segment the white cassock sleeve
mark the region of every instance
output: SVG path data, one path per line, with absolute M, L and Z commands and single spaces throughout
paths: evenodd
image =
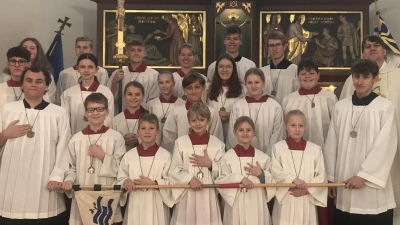
M 49 181 L 53 181 L 62 182 L 64 181 L 65 175 L 68 172 L 69 168 L 68 154 L 67 145 L 71 137 L 70 128 L 69 117 L 66 111 L 65 111 L 61 118 L 57 128 L 59 136 L 58 139 L 55 156 L 56 158 L 55 165 L 49 177 Z
M 119 171 L 120 162 L 123 156 L 126 152 L 125 141 L 123 137 L 121 136 L 119 140 L 117 141 L 113 155 L 110 155 L 106 153 L 101 166 L 98 176 L 114 178 L 117 177 L 118 169 Z
M 62 95 L 61 93 L 60 99 L 61 103 L 60 101 L 61 105 L 60 106 L 64 108 L 67 112 L 70 117 L 71 115 L 70 116 L 71 108 L 70 103 L 71 101 L 69 100 L 69 96 L 65 95 L 65 93 L 63 93 Z
M 341 92 L 339 100 L 343 100 L 345 98 L 352 95 L 354 93 L 355 89 L 352 78 L 352 75 L 350 75 L 346 80 Z
M 177 122 L 175 116 L 175 111 L 174 111 L 168 115 L 165 123 L 163 129 L 163 137 L 162 144 L 161 146 L 167 150 L 172 154 L 174 149 L 175 140 L 178 138 L 178 127 Z
M 317 163 L 315 164 L 314 173 L 314 177 L 309 181 L 305 181 L 308 183 L 326 183 L 327 181 L 326 177 L 324 161 L 322 151 L 322 149 L 320 149 Z M 318 206 L 325 207 L 327 206 L 327 202 L 328 190 L 327 188 L 309 187 L 307 189 L 309 194 L 313 199 L 313 204 Z
M 392 105 L 386 112 L 382 119 L 381 128 L 373 144 L 370 148 L 372 149 L 364 161 L 361 166 L 361 171 L 358 172 L 357 176 L 364 178 L 366 181 L 365 185 L 372 187 L 372 188 L 383 189 L 385 188 L 387 180 L 390 175 L 392 165 L 397 149 L 398 140 L 394 106 Z
M 277 158 L 276 155 L 276 147 L 277 146 L 273 145 L 271 151 L 272 164 L 271 168 L 271 172 L 277 184 L 278 183 L 292 183 L 293 181 L 296 177 L 291 172 L 286 170 L 282 167 L 282 163 L 281 158 Z M 287 187 L 285 192 L 281 192 L 279 193 L 284 193 L 286 194 L 282 195 L 277 194 L 276 197 L 279 203 L 282 204 L 289 194 L 289 187 Z M 283 187 L 282 190 L 284 190 Z
M 212 120 L 209 126 L 209 133 L 217 137 L 220 141 L 224 141 L 224 137 L 223 132 L 222 123 L 218 113 L 215 109 L 212 118 Z
M 283 117 L 283 111 L 281 107 L 279 107 L 276 112 L 275 116 L 274 123 L 271 136 L 268 144 L 266 154 L 271 157 L 271 149 L 274 144 L 284 139 L 285 137 L 284 122 Z
M 276 182 L 271 172 L 272 162 L 271 157 L 268 157 L 268 159 L 265 164 L 262 168 L 263 169 L 265 182 L 266 184 L 271 183 L 276 183 Z M 268 202 L 275 196 L 276 192 L 276 187 L 267 187 L 266 189 L 265 187 L 267 202 Z
M 67 147 L 69 154 L 69 166 L 70 166 L 69 170 L 66 174 L 66 176 L 64 180 L 64 182 L 69 181 L 70 181 L 74 184 L 76 184 L 77 173 L 76 170 L 76 155 L 75 144 L 71 141 L 70 140 Z M 71 191 L 65 191 L 65 194 L 70 198 L 74 197 L 73 196 L 73 192 Z
M 230 115 L 229 121 L 229 125 L 227 134 L 226 145 L 226 149 L 232 149 L 236 146 L 237 142 L 237 140 L 234 134 L 233 128 L 234 130 L 234 124 L 236 121 L 238 117 L 236 114 L 236 110 L 231 110 Z M 236 104 L 233 104 L 235 105 L 231 108 L 233 109 Z
M 220 162 L 219 169 L 219 176 L 215 181 L 216 184 L 240 183 L 243 180 L 244 176 L 240 174 L 236 173 L 232 173 L 232 171 L 230 167 L 226 162 L 226 157 L 224 156 L 220 159 L 219 164 Z M 222 189 L 218 189 L 218 191 L 221 195 L 225 202 L 232 207 L 233 207 L 237 194 L 237 192 L 241 189 L 237 188 L 220 188 Z
M 49 99 L 50 102 L 55 104 L 56 102 L 56 88 L 57 90 L 54 78 L 52 74 L 51 75 L 51 82 L 48 88 L 48 92 L 46 94 L 48 95 Z
M 64 82 L 64 79 L 59 79 L 63 77 L 61 77 L 61 71 L 59 77 L 56 87 L 56 104 L 61 104 L 61 96 L 66 89 Z
M 171 157 L 172 157 L 169 153 L 169 156 L 163 168 L 162 175 L 162 177 L 156 180 L 159 186 L 160 185 L 170 185 L 169 176 L 168 174 L 170 169 L 172 160 Z M 174 200 L 173 200 L 171 188 L 160 188 L 159 191 L 164 203 L 169 207 L 172 208 L 174 204 Z
M 335 182 L 335 170 L 338 144 L 338 140 L 336 132 L 335 122 L 336 118 L 336 113 L 335 106 L 332 111 L 332 115 L 326 141 L 323 152 L 326 171 L 328 181 L 333 182 Z
M 97 73 L 96 72 L 96 76 L 98 79 L 99 83 L 105 86 L 107 86 L 108 80 L 109 78 L 107 70 L 103 69 L 105 68 L 99 67 L 99 69 Z
M 127 160 L 129 160 L 129 154 L 127 154 L 122 158 L 118 171 L 117 178 L 115 182 L 117 185 L 121 185 L 122 186 L 126 179 L 130 179 L 129 173 L 129 169 L 128 165 Z M 119 202 L 120 206 L 124 206 L 125 205 L 128 198 L 128 196 L 129 192 L 124 189 L 123 188 Z

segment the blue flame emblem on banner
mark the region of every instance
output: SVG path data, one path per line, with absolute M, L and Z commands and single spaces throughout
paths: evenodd
M 110 199 L 107 204 L 107 206 L 102 206 L 101 204 L 101 200 L 104 198 L 100 196 L 101 197 L 98 197 L 96 202 L 97 204 L 97 212 L 94 214 L 93 219 L 93 223 L 101 225 L 109 225 L 109 221 L 113 214 L 113 211 L 111 206 L 114 199 Z

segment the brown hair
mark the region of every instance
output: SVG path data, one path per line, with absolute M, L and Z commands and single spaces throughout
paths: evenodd
M 189 121 L 191 117 L 192 116 L 203 117 L 209 119 L 207 120 L 211 120 L 211 113 L 209 107 L 204 103 L 194 103 L 189 109 L 187 113 L 187 117 Z
M 145 46 L 143 41 L 137 40 L 133 40 L 129 42 L 126 44 L 126 49 L 127 49 L 132 46 L 140 46 L 144 47 Z
M 151 124 L 157 125 L 156 126 L 157 130 L 161 129 L 160 128 L 159 125 L 159 121 L 156 115 L 152 113 L 146 113 L 144 114 L 140 117 L 139 122 L 138 130 L 140 129 L 141 123 L 145 121 L 150 123 Z
M 258 68 L 250 68 L 250 69 L 246 71 L 244 79 L 245 81 L 246 82 L 249 75 L 258 75 L 264 83 L 265 81 L 265 76 L 262 70 Z
M 255 131 L 255 124 L 254 122 L 250 117 L 246 116 L 242 116 L 240 117 L 235 121 L 234 126 L 234 131 L 236 131 L 241 124 L 245 123 L 249 123 L 253 130 Z
M 103 104 L 106 109 L 108 109 L 108 100 L 102 93 L 94 92 L 87 96 L 84 102 L 85 111 L 87 108 L 89 103 L 94 103 Z
M 197 81 L 203 86 L 205 86 L 205 78 L 204 80 L 203 76 L 196 72 L 190 72 L 183 78 L 182 83 L 182 87 L 185 88 L 194 83 Z
M 371 73 L 373 77 L 376 77 L 379 73 L 379 67 L 376 62 L 370 61 L 372 60 L 363 59 L 359 59 L 355 62 L 353 63 L 350 70 L 352 75 L 362 75 L 366 76 L 370 74 Z
M 78 42 L 89 42 L 90 48 L 91 49 L 93 49 L 93 41 L 89 38 L 87 36 L 83 36 L 81 37 L 77 37 L 75 41 L 75 46 L 76 46 Z
M 269 40 L 279 40 L 283 43 L 281 44 L 286 44 L 287 42 L 286 36 L 281 32 L 279 31 L 274 31 L 276 30 L 272 31 L 271 31 L 267 37 L 267 44 Z
M 289 121 L 290 117 L 295 116 L 295 115 L 302 116 L 306 122 L 306 117 L 304 113 L 300 110 L 296 109 L 295 110 L 291 110 L 286 114 L 285 119 L 285 124 Z

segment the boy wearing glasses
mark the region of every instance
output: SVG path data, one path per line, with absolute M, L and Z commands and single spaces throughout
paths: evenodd
M 19 46 L 11 48 L 7 52 L 7 60 L 8 58 L 7 67 L 11 71 L 11 75 L 3 74 L 0 79 L 1 80 L 0 89 L 0 106 L 7 102 L 17 101 L 23 98 L 23 93 L 21 89 L 22 83 L 20 80 L 22 74 L 26 68 L 30 66 L 30 52 L 24 48 Z
M 244 57 L 239 54 L 239 48 L 242 43 L 242 32 L 239 26 L 235 25 L 228 25 L 226 29 L 224 40 L 225 49 L 227 54 L 231 55 L 235 60 L 238 72 L 240 82 L 243 84 L 245 83 L 244 80 L 245 74 L 248 69 L 256 67 L 255 63 L 249 59 Z M 216 60 L 208 67 L 207 77 L 209 82 L 212 82 L 216 67 Z
M 295 91 L 297 91 L 300 85 L 299 84 L 296 76 L 297 74 L 297 66 L 288 60 L 284 57 L 284 53 L 288 45 L 286 38 L 284 34 L 278 31 L 273 31 L 267 36 L 267 41 L 269 52 L 271 59 L 271 64 L 261 68 L 265 76 L 266 84 L 264 89 L 264 93 L 269 95 L 273 97 L 278 103 L 282 104 L 283 98 L 287 95 Z
M 104 122 L 109 113 L 108 99 L 102 93 L 92 93 L 86 98 L 84 103 L 85 109 L 85 116 L 89 121 L 88 126 L 74 135 L 69 142 L 67 147 L 69 152 L 70 169 L 62 184 L 62 188 L 67 191 L 67 196 L 73 198 L 71 208 L 71 213 L 69 223 L 71 225 L 83 224 L 82 223 L 78 207 L 72 191 L 72 184 L 79 184 L 92 185 L 96 184 L 107 185 L 112 185 L 116 179 L 119 168 L 120 162 L 126 151 L 124 138 L 120 133 L 104 125 Z M 121 222 L 122 218 L 118 207 L 113 222 Z

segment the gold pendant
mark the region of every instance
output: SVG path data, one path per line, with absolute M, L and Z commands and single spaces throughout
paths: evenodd
M 29 138 L 33 138 L 35 136 L 35 132 L 33 131 L 28 131 L 27 134 L 28 139 Z
M 225 107 L 221 107 L 220 110 L 221 112 L 225 112 L 226 110 L 226 108 Z
M 315 103 L 313 102 L 311 102 L 311 108 L 314 108 L 315 107 Z
M 244 193 L 248 192 L 247 191 L 247 188 L 241 188 L 241 192 Z
M 187 95 L 184 94 L 182 97 L 182 99 L 186 101 L 187 99 Z
M 350 132 L 350 137 L 352 138 L 356 138 L 357 136 L 357 132 L 353 130 L 353 131 Z
M 271 93 L 272 96 L 276 96 L 277 93 L 276 90 L 273 90 Z
M 95 171 L 94 166 L 93 168 L 92 166 L 88 168 L 88 172 L 89 174 L 93 174 Z
M 198 179 L 202 179 L 204 175 L 202 171 L 200 171 L 197 173 L 197 177 Z
M 86 116 L 83 116 L 83 120 L 86 122 L 88 122 L 89 121 Z
M 161 119 L 161 123 L 165 123 L 166 121 L 166 117 L 164 117 Z

